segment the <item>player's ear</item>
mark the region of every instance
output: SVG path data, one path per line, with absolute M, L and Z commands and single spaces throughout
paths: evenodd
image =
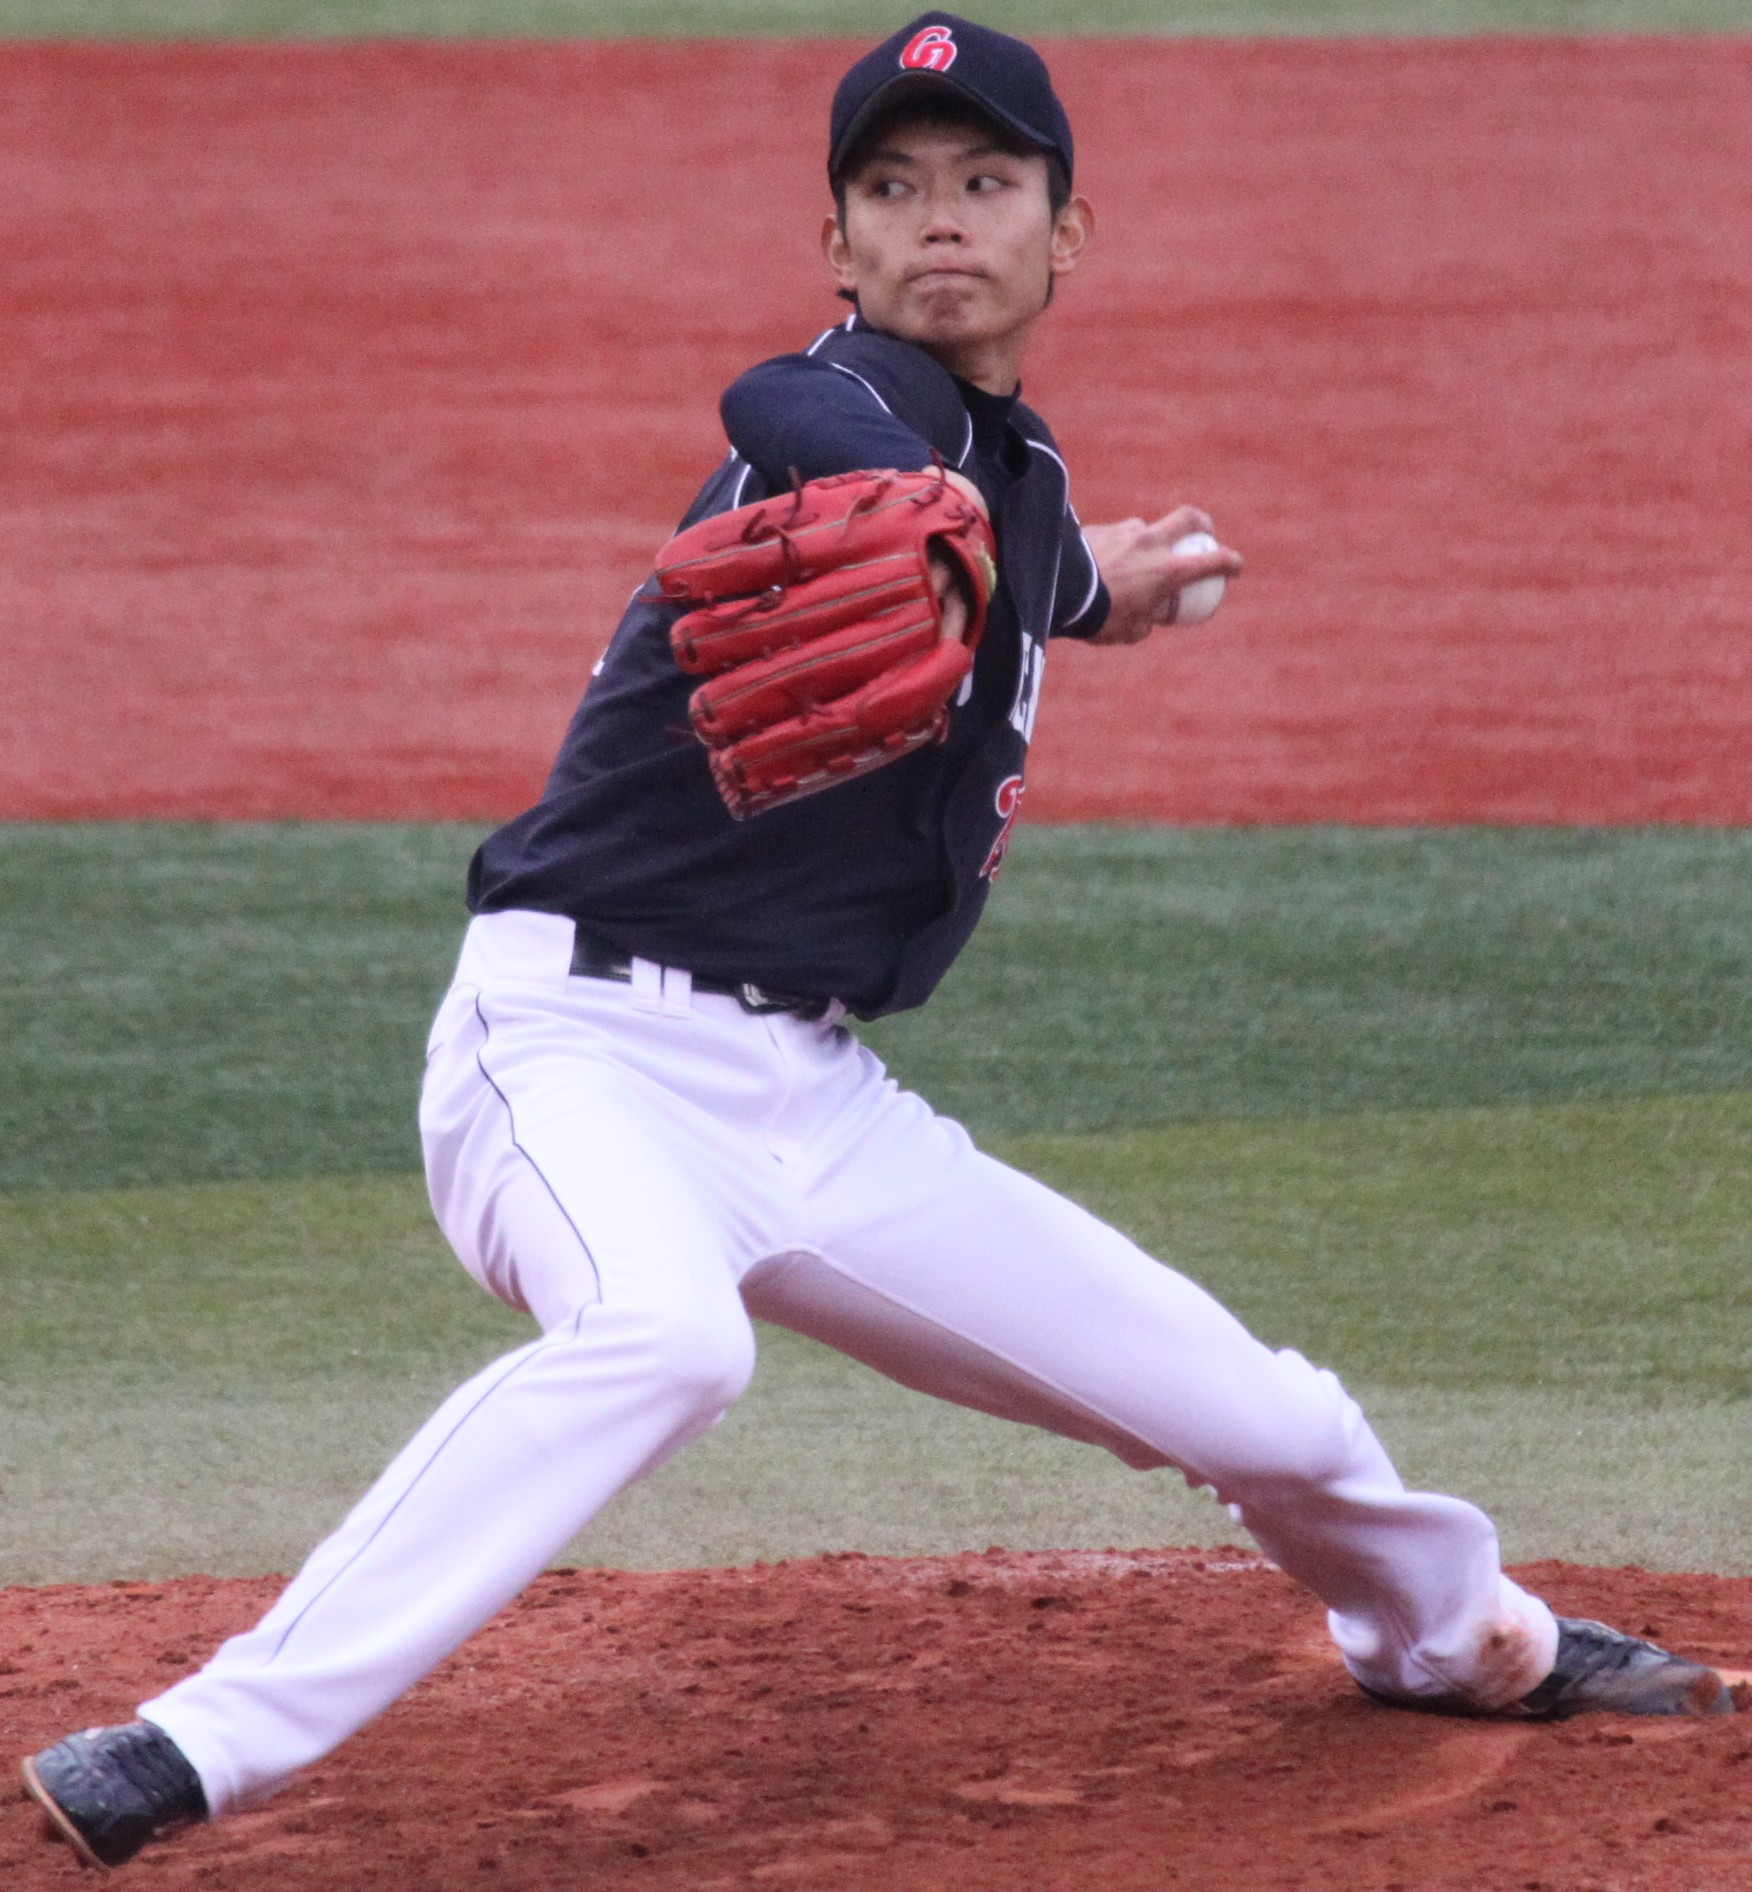
M 1081 254 L 1094 235 L 1095 223 L 1093 208 L 1086 197 L 1079 194 L 1072 196 L 1058 213 L 1053 227 L 1050 266 L 1053 276 L 1065 274 L 1074 268 Z
M 824 219 L 821 236 L 822 252 L 839 291 L 847 294 L 856 292 L 857 284 L 849 247 L 838 216 L 830 215 Z

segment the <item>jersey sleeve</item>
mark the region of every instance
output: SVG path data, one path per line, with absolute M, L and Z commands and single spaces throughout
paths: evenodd
M 791 354 L 764 362 L 743 374 L 723 395 L 720 412 L 729 444 L 773 490 L 782 490 L 795 479 L 806 481 L 876 466 L 918 472 L 933 464 L 932 444 L 893 412 L 871 381 L 845 366 L 819 357 Z
M 1086 639 L 1093 637 L 1105 622 L 1110 606 L 1109 596 L 1075 512 L 1067 505 L 1065 509 L 1060 569 L 1051 634 Z

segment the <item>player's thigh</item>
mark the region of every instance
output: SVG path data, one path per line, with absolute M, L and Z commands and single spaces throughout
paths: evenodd
M 1249 1476 L 1312 1475 L 1345 1454 L 1348 1403 L 1332 1377 L 1265 1346 L 1207 1292 L 1071 1201 L 974 1148 L 960 1128 L 903 1097 L 823 1195 L 812 1248 L 771 1263 L 743 1286 L 753 1312 L 808 1332 L 921 1390 L 1106 1445 L 1134 1464 L 1173 1462 L 1215 1483 Z
M 468 1271 L 500 1299 L 531 1312 L 546 1329 L 592 1303 L 642 1301 L 659 1317 L 673 1310 L 740 1320 L 731 1230 L 737 1219 L 734 1187 L 722 1188 L 730 1168 L 685 1133 L 678 1106 L 616 1065 L 580 1019 L 528 992 L 458 988 L 447 999 L 433 1030 L 420 1105 L 429 1192 L 439 1224 Z

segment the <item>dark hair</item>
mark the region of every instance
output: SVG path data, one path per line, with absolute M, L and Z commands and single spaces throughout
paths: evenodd
M 985 134 L 996 148 L 1013 157 L 1044 156 L 1046 160 L 1049 207 L 1054 220 L 1070 200 L 1070 180 L 1062 160 L 1054 152 L 1046 152 L 1017 136 L 971 103 L 947 96 L 940 100 L 911 100 L 873 121 L 849 150 L 831 183 L 838 221 L 844 232 L 848 178 L 860 168 L 879 141 L 900 126 L 926 125 L 976 129 Z

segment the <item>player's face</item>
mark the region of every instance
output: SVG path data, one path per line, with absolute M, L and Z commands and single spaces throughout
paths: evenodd
M 1007 393 L 1016 385 L 1027 334 L 1046 304 L 1050 282 L 1073 268 L 1092 227 L 1088 205 L 1079 196 L 1053 215 L 1044 156 L 1006 152 L 977 127 L 905 121 L 885 133 L 846 181 L 844 223 L 830 218 L 824 230 L 824 251 L 839 288 L 856 294 L 863 314 L 875 325 L 927 349 L 952 371 L 994 392 Z

